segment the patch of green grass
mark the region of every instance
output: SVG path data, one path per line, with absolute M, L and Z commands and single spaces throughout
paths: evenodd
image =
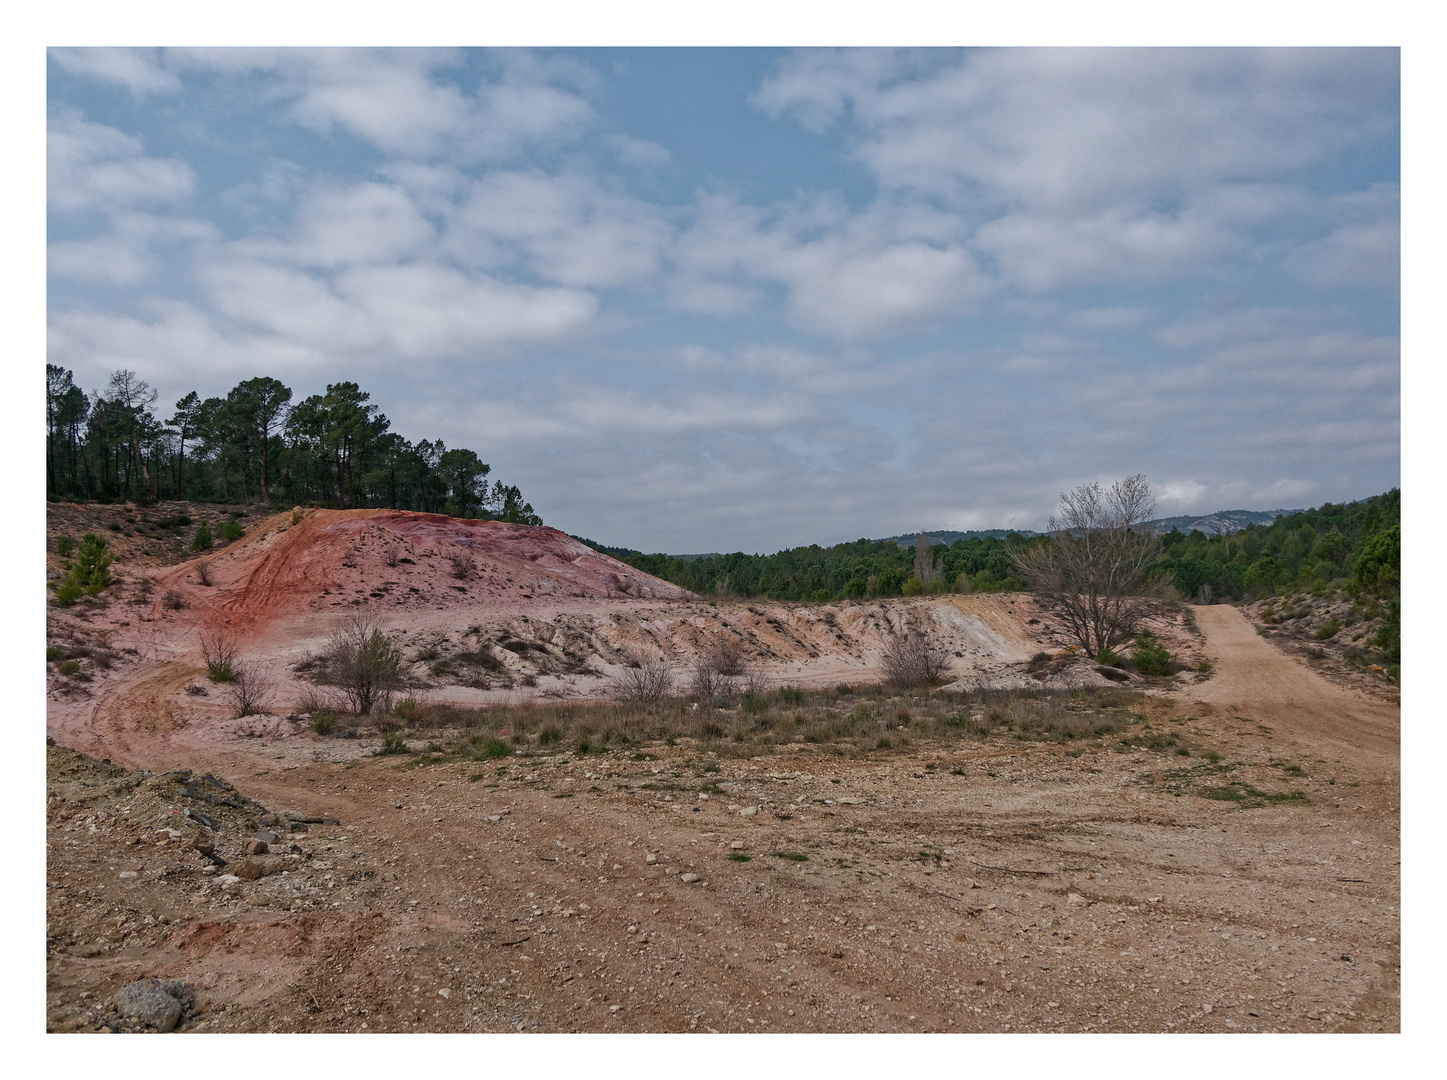
M 324 709 L 313 714 L 311 726 L 313 731 L 318 735 L 329 736 L 335 728 L 337 717 L 335 711 Z
M 771 853 L 772 856 L 778 858 L 790 861 L 799 862 L 808 861 L 808 856 L 802 853 L 792 852 L 776 851 Z
M 474 773 L 468 777 L 468 783 L 474 783 L 485 779 L 485 774 L 481 773 Z
M 57 646 L 47 646 L 46 651 L 46 662 L 55 662 L 63 660 L 65 656 L 65 650 Z
M 573 798 L 575 793 L 569 792 L 562 792 L 552 796 L 553 798 L 558 799 Z
M 778 701 L 782 704 L 787 705 L 801 705 L 804 701 L 804 691 L 800 688 L 792 686 L 782 686 L 777 692 Z
M 735 852 L 728 855 L 728 858 L 733 861 L 740 862 L 744 862 L 751 861 L 751 856 L 744 854 Z
M 464 757 L 470 760 L 479 762 L 512 756 L 515 752 L 514 748 L 493 736 L 484 736 L 471 739 L 461 745 L 460 750 Z

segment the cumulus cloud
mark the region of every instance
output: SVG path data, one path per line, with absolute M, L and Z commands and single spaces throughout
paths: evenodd
M 173 203 L 191 194 L 196 182 L 194 171 L 182 160 L 147 157 L 139 139 L 108 126 L 92 122 L 69 110 L 51 118 L 47 135 L 47 168 L 48 202 L 52 211 L 72 214 L 92 210 L 111 212 L 133 206 Z
M 979 248 L 996 259 L 1004 280 L 1037 291 L 1095 281 L 1196 271 L 1245 244 L 1242 223 L 1288 212 L 1307 197 L 1269 182 L 1383 136 L 1399 88 L 1395 50 L 1012 49 L 893 55 L 867 51 L 805 52 L 785 60 L 754 96 L 759 107 L 816 129 L 838 121 L 848 134 L 856 157 L 885 189 L 941 199 L 980 222 Z

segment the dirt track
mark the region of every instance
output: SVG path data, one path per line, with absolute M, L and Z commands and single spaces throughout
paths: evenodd
M 185 979 L 201 993 L 189 1030 L 1251 1031 L 1398 1030 L 1399 781 L 1396 710 L 1340 691 L 1261 641 L 1234 610 L 1197 609 L 1218 669 L 1213 679 L 1162 699 L 1149 722 L 1190 744 L 1189 758 L 1106 740 L 1072 749 L 995 737 L 865 758 L 830 756 L 803 744 L 706 772 L 700 747 L 651 745 L 645 754 L 555 755 L 417 767 L 388 758 L 329 760 L 338 744 L 308 735 L 189 743 L 190 760 L 151 763 L 214 770 L 272 809 L 340 819 L 301 838 L 292 872 L 223 886 L 124 814 L 52 798 L 49 837 L 49 1026 L 56 1031 L 115 1023 L 96 1002 L 142 973 Z M 1232 802 L 1217 797 L 1227 783 L 1258 794 Z M 701 782 L 719 785 L 707 801 L 696 794 Z

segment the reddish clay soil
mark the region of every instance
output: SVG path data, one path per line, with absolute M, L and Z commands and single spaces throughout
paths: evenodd
M 1094 668 L 1068 659 L 1031 671 L 1031 656 L 1062 651 L 1056 629 L 1026 597 L 951 597 L 857 605 L 707 604 L 548 531 L 374 511 L 273 517 L 206 561 L 211 586 L 200 585 L 196 561 L 127 576 L 119 597 L 52 616 L 50 641 L 83 654 L 78 677 L 50 673 L 46 1017 L 50 1030 L 128 1030 L 110 995 L 142 975 L 183 980 L 197 992 L 179 1031 L 1398 1031 L 1399 725 L 1398 706 L 1331 684 L 1264 639 L 1231 607 L 1194 608 L 1201 636 L 1168 612 L 1156 622 L 1171 651 L 1211 661 L 1214 672 L 1151 683 L 1142 715 L 1175 743 L 1107 738 L 1071 745 L 990 736 L 849 756 L 801 743 L 714 762 L 690 739 L 598 755 L 542 746 L 496 763 L 371 756 L 377 740 L 324 738 L 288 715 L 307 683 L 295 669 L 347 612 L 381 616 L 412 657 L 435 645 L 439 658 L 492 651 L 503 668 L 431 675 L 440 660 L 413 660 L 419 695 L 469 702 L 598 697 L 630 656 L 669 655 L 681 664 L 721 635 L 738 635 L 774 685 L 869 681 L 887 627 L 925 624 L 950 641 L 958 686 L 1084 685 Z M 198 665 L 200 633 L 234 633 L 248 662 L 272 675 L 275 715 L 234 720 Z M 188 846 L 197 830 L 186 809 L 210 819 L 219 868 Z M 265 828 L 280 834 L 267 853 L 247 858 L 242 844 Z M 454 579 L 450 554 L 471 554 L 471 575 Z

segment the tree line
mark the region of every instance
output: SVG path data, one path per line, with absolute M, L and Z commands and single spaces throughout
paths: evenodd
M 1012 533 L 1003 538 L 972 537 L 949 544 L 929 544 L 925 534 L 912 550 L 890 541 L 861 540 L 827 547 L 812 544 L 767 555 L 732 553 L 685 558 L 584 542 L 637 568 L 703 595 L 818 601 L 913 595 L 932 592 L 1007 591 L 1033 587 L 1019 557 L 1049 540 Z M 1330 585 L 1366 588 L 1385 598 L 1395 590 L 1400 558 L 1400 493 L 1397 489 L 1357 502 L 1322 506 L 1229 534 L 1214 536 L 1172 529 L 1153 546 L 1152 569 L 1162 572 L 1179 597 L 1203 602 L 1257 598 L 1281 591 L 1324 589 Z
M 208 502 L 320 505 L 338 508 L 386 507 L 537 525 L 543 524 L 516 486 L 487 480 L 492 468 L 468 448 L 448 448 L 441 439 L 411 442 L 392 430 L 389 421 L 357 383 L 344 381 L 326 386 L 326 391 L 293 403 L 293 391 L 272 377 L 257 377 L 241 382 L 224 397 L 202 398 L 192 390 L 177 401 L 169 418 L 157 411 L 158 392 L 129 370 L 114 371 L 105 390 L 86 393 L 64 367 L 47 363 L 46 412 L 47 497 L 52 500 L 114 502 L 174 499 Z
M 864 539 L 826 547 L 815 545 L 790 549 L 770 555 L 714 554 L 690 558 L 592 546 L 622 559 L 633 567 L 703 595 L 818 601 L 913 595 L 947 591 L 997 591 L 1023 588 L 1012 575 L 1011 547 L 1038 542 L 1012 533 L 1008 538 L 973 537 L 950 544 L 930 544 L 922 533 L 923 544 L 910 549 L 890 542 Z
M 1231 534 L 1208 537 L 1196 530 L 1186 534 L 1174 529 L 1162 537 L 1162 568 L 1171 574 L 1179 594 L 1197 600 L 1261 598 L 1278 592 L 1321 590 L 1335 583 L 1379 592 L 1396 590 L 1400 564 L 1400 490 L 1396 489 L 1353 503 L 1330 504 L 1278 518 L 1268 526 L 1251 525 Z

